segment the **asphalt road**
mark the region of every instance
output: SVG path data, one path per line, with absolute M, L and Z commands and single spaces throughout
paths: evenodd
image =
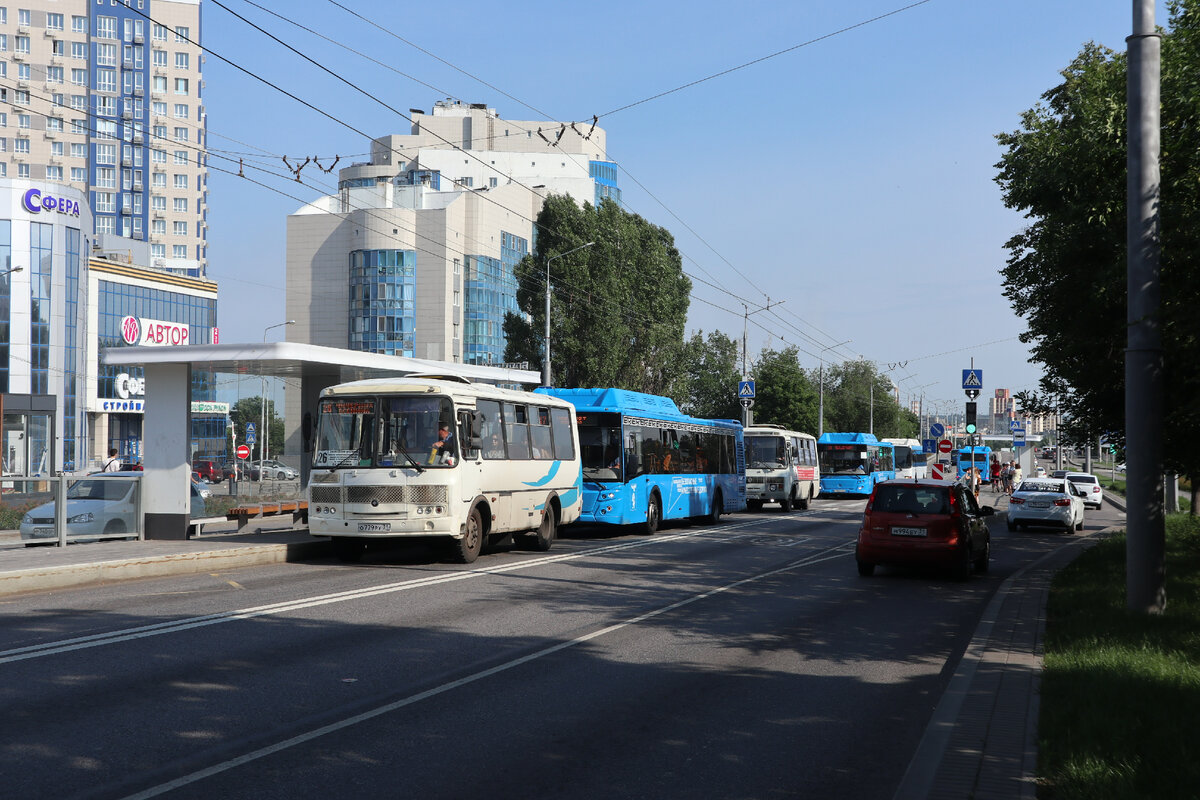
M 993 569 L 960 584 L 941 574 L 885 569 L 869 580 L 857 576 L 851 552 L 862 501 L 829 500 L 806 512 L 736 514 L 715 527 L 677 524 L 650 537 L 570 529 L 548 554 L 501 549 L 468 566 L 442 563 L 432 549 L 409 545 L 369 554 L 360 565 L 310 562 L 26 596 L 4 601 L 0 638 L 0 777 L 6 797 L 356 798 L 666 798 L 891 797 L 987 601 L 1005 577 L 1065 541 L 1067 533 L 1005 531 L 1002 518 L 993 520 Z M 1087 513 L 1089 531 L 1120 515 L 1108 508 Z

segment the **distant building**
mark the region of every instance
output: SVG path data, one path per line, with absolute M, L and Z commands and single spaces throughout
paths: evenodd
M 1009 389 L 996 389 L 993 396 L 989 402 L 989 431 L 994 434 L 1002 434 L 1010 431 L 1010 423 L 1015 417 L 1015 399 Z
M 338 194 L 317 199 L 288 217 L 286 302 L 289 340 L 370 352 L 475 364 L 501 363 L 504 356 L 503 318 L 507 312 L 517 312 L 514 266 L 534 248 L 534 221 L 547 195 L 568 195 L 581 204 L 610 199 L 620 203 L 615 164 L 606 160 L 606 133 L 591 124 L 506 120 L 485 105 L 446 101 L 436 103 L 430 115 L 414 110 L 411 134 L 382 136 L 372 142 L 370 161 L 340 169 Z

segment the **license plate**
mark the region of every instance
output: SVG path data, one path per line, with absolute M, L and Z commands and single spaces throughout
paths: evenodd
M 1033 501 L 1028 503 L 1028 505 L 1034 508 L 1049 508 L 1050 506 L 1049 502 L 1040 501 Z
M 919 537 L 923 537 L 927 536 L 927 530 L 923 528 L 899 527 L 891 527 L 891 534 L 895 536 Z
M 49 537 L 54 535 L 54 527 L 35 527 L 33 530 L 33 535 L 37 537 Z
M 390 532 L 391 527 L 390 523 L 358 523 L 358 532 Z

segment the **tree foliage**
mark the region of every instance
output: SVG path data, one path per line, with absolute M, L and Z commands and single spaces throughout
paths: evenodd
M 570 387 L 609 386 L 670 396 L 675 394 L 680 380 L 679 362 L 692 282 L 683 274 L 681 257 L 669 232 L 607 200 L 597 208 L 585 203 L 581 209 L 570 197 L 554 195 L 547 199 L 538 217 L 539 230 L 535 252 L 516 265 L 517 302 L 525 317 L 511 314 L 505 319 L 506 360 L 542 363 L 547 263 L 553 288 L 550 319 L 552 375 L 555 385 Z M 552 258 L 592 241 L 595 245 L 558 258 Z
M 677 387 L 677 404 L 684 413 L 703 418 L 739 419 L 741 411 L 737 396 L 737 388 L 740 377 L 738 365 L 738 343 L 721 331 L 712 331 L 706 337 L 703 331 L 698 331 L 685 343 L 678 363 L 683 376 L 682 386 Z
M 259 396 L 242 397 L 232 405 L 229 416 L 234 429 L 237 433 L 237 445 L 245 444 L 246 423 L 253 423 L 257 430 L 257 437 L 261 440 L 262 432 L 261 428 L 262 422 L 263 398 Z M 284 453 L 285 433 L 284 420 L 277 414 L 276 403 L 272 400 L 267 400 L 267 409 L 269 420 L 269 432 L 268 449 L 269 457 L 274 458 Z M 256 442 L 252 447 L 251 460 L 259 460 L 259 446 Z M 232 435 L 227 442 L 232 457 Z
M 1033 412 L 1058 404 L 1067 419 L 1066 438 L 1077 441 L 1103 433 L 1123 441 L 1125 408 L 1124 353 L 1126 345 L 1127 250 L 1126 225 L 1126 56 L 1089 43 L 1061 74 L 1064 81 L 1044 94 L 1041 103 L 1022 114 L 1020 129 L 997 137 L 1004 150 L 996 178 L 1007 206 L 1024 212 L 1030 223 L 1007 243 L 1008 259 L 1002 271 L 1006 297 L 1028 326 L 1021 339 L 1031 345 L 1031 360 L 1045 365 L 1039 393 L 1023 395 L 1025 409 Z M 1167 460 L 1170 467 L 1196 476 L 1200 458 L 1200 316 L 1194 313 L 1200 282 L 1200 98 L 1200 1 L 1169 2 L 1169 29 L 1162 42 L 1161 200 L 1160 205 L 1162 303 L 1158 317 L 1164 345 L 1165 403 L 1173 434 L 1165 438 Z
M 756 398 L 754 408 L 755 423 L 776 424 L 788 429 L 817 434 L 818 395 L 816 386 L 805 373 L 798 361 L 798 348 L 791 346 L 781 351 L 764 349 L 754 366 L 753 375 L 755 380 Z
M 873 430 L 877 438 L 918 438 L 919 422 L 913 413 L 900 407 L 892 393 L 892 385 L 889 379 L 878 371 L 873 363 L 865 360 L 855 360 L 827 367 L 824 371 L 825 432 L 868 432 Z M 814 372 L 809 375 L 815 381 L 820 379 Z

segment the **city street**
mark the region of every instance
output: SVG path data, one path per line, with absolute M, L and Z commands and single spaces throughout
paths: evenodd
M 673 525 L 648 538 L 607 530 L 568 529 L 548 554 L 512 550 L 506 545 L 466 566 L 443 563 L 434 549 L 412 544 L 369 553 L 360 564 L 317 561 L 5 598 L 0 657 L 6 737 L 0 748 L 0 775 L 11 797 L 482 797 L 627 798 L 640 797 L 892 797 L 988 601 L 1005 578 L 1074 537 L 1047 530 L 1007 533 L 1001 516 L 992 519 L 992 571 L 959 584 L 945 575 L 883 568 L 872 579 L 857 576 L 852 553 L 863 500 L 818 500 L 808 512 L 735 514 L 717 526 Z M 1121 514 L 1108 505 L 1087 515 L 1087 533 L 1121 522 Z

